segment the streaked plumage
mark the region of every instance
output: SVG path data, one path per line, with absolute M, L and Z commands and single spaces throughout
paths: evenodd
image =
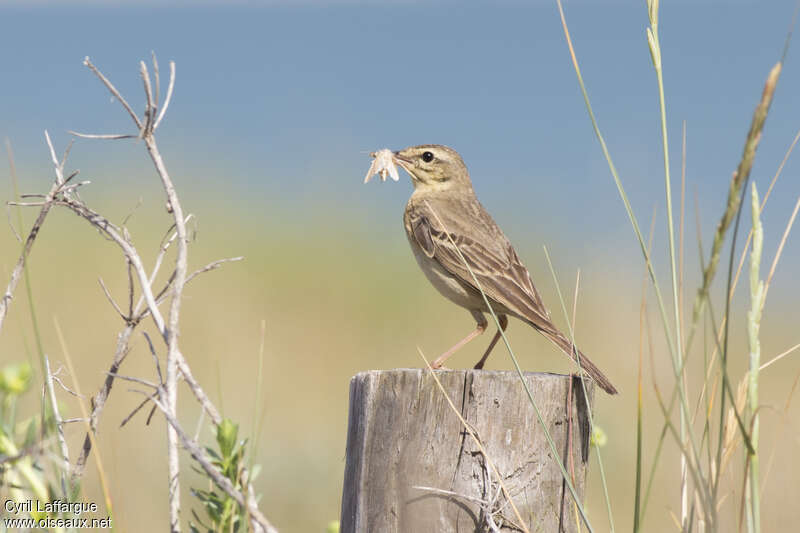
M 513 316 L 531 325 L 574 359 L 579 358 L 580 366 L 606 391 L 614 395 L 617 391 L 603 373 L 564 336 L 553 323 L 526 269 L 509 241 L 476 197 L 466 167 L 457 152 L 442 145 L 422 145 L 395 152 L 393 159 L 411 174 L 415 190 L 408 202 L 404 215 L 404 223 L 409 242 L 420 267 L 431 282 L 445 297 L 470 311 L 478 323 L 477 330 L 438 359 L 439 365 L 457 349 L 485 330 L 487 323 L 483 314 L 489 310 L 475 282 L 476 278 L 498 316 L 502 318 L 501 325 L 505 326 L 505 315 Z M 476 368 L 480 368 L 499 337 L 499 331 Z M 459 249 L 470 269 L 459 256 Z

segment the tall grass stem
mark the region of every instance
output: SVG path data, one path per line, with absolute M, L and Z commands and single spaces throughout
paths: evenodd
M 759 430 L 758 403 L 758 385 L 760 361 L 760 344 L 759 335 L 760 323 L 765 295 L 765 284 L 760 278 L 760 266 L 763 244 L 763 227 L 761 223 L 757 189 L 755 182 L 752 182 L 751 199 L 753 237 L 750 264 L 750 288 L 751 308 L 747 315 L 747 327 L 749 346 L 749 364 L 747 396 L 747 407 L 751 431 L 750 436 L 754 451 L 748 455 L 749 470 L 747 488 L 745 494 L 747 523 L 749 533 L 760 533 L 759 457 L 758 452 Z

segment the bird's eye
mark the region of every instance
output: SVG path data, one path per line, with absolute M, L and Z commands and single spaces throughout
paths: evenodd
M 422 160 L 427 163 L 427 162 L 431 162 L 434 158 L 434 154 L 429 151 L 427 151 L 422 154 Z

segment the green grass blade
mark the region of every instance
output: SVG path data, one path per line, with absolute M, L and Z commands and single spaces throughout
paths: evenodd
M 759 274 L 763 242 L 763 228 L 761 223 L 757 189 L 755 183 L 752 183 L 752 215 L 753 237 L 750 266 L 750 284 L 751 310 L 747 313 L 749 347 L 750 351 L 748 381 L 748 413 L 750 418 L 751 436 L 754 452 L 748 456 L 749 465 L 748 486 L 745 493 L 748 531 L 752 533 L 760 533 L 760 493 L 758 443 L 759 438 L 758 395 L 760 356 L 760 349 L 759 330 L 765 294 L 765 286 L 763 281 L 759 279 Z
M 546 246 L 543 247 L 548 266 L 556 288 L 559 300 L 565 320 L 568 326 L 571 344 L 575 346 L 574 328 L 570 319 L 559 283 L 548 251 Z M 607 485 L 607 482 L 604 470 L 599 446 L 596 446 L 596 452 L 600 473 L 610 530 L 611 533 L 615 532 L 613 517 Z M 587 410 L 588 418 L 590 425 L 590 431 L 594 431 L 594 417 L 587 392 L 585 382 L 582 378 L 580 381 Z M 575 361 L 581 372 L 580 356 L 577 356 Z
M 673 364 L 675 368 L 683 368 L 682 339 L 681 332 L 679 287 L 676 260 L 669 155 L 665 96 L 664 91 L 662 57 L 658 30 L 659 0 L 647 0 L 648 13 L 651 26 L 647 30 L 647 37 L 658 86 L 664 172 L 667 214 L 669 254 L 672 288 L 674 319 L 674 332 L 676 349 L 673 353 Z M 681 456 L 681 479 L 680 483 L 681 501 L 681 524 L 685 529 L 688 505 L 686 478 L 686 458 Z M 680 434 L 682 440 L 686 438 L 688 407 L 680 410 Z M 681 401 L 687 406 L 684 375 L 682 370 L 676 375 L 677 385 L 681 393 Z
M 647 310 L 646 306 L 647 274 L 644 272 L 642 283 L 642 295 L 640 307 L 640 341 L 638 363 L 637 392 L 637 443 L 635 485 L 634 515 L 633 522 L 633 532 L 638 533 L 643 515 L 641 486 L 642 478 L 643 440 L 643 380 L 642 376 L 645 329 Z M 648 251 L 652 250 L 653 239 L 656 217 L 656 211 L 654 207 L 650 228 L 648 243 Z
M 567 25 L 561 0 L 556 0 L 560 15 L 563 29 L 583 97 L 594 131 L 605 157 L 619 194 L 622 200 L 642 253 L 653 285 L 670 353 L 674 354 L 677 348 L 674 343 L 674 339 L 669 333 L 669 329 L 666 310 L 653 265 L 638 223 L 609 151 L 594 114 L 576 57 Z

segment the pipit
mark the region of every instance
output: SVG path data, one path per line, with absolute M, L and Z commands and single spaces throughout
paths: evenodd
M 476 197 L 466 166 L 457 152 L 443 145 L 421 145 L 394 152 L 392 159 L 410 174 L 414 187 L 404 213 L 404 223 L 408 239 L 417 262 L 428 279 L 443 296 L 471 312 L 477 323 L 476 329 L 440 356 L 432 365 L 439 369 L 451 355 L 485 331 L 488 323 L 484 315 L 489 309 L 480 291 L 484 292 L 504 331 L 510 316 L 516 317 L 536 329 L 573 359 L 607 393 L 616 394 L 617 390 L 603 373 L 554 325 L 530 276 L 508 239 Z M 481 369 L 501 335 L 499 329 L 475 367 Z

